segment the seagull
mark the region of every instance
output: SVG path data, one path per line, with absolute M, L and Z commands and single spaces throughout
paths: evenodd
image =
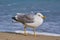
M 24 35 L 27 35 L 26 30 L 27 27 L 29 27 L 33 28 L 34 35 L 36 38 L 36 33 L 35 33 L 37 26 L 38 28 L 41 24 L 42 26 L 43 21 L 46 17 L 47 16 L 43 16 L 42 13 L 36 13 L 35 15 L 29 14 L 27 14 L 17 13 L 17 15 L 11 18 L 18 22 L 22 23 L 24 26 Z

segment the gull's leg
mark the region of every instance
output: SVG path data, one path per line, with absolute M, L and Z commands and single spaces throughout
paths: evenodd
M 27 35 L 26 30 L 26 25 L 24 25 L 24 35 L 26 36 Z
M 34 36 L 36 39 L 36 35 L 35 30 L 37 29 L 33 28 Z

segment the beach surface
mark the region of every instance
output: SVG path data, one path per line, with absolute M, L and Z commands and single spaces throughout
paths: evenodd
M 25 36 L 22 34 L 14 33 L 10 33 L 6 32 L 8 33 L 4 32 L 0 32 L 0 40 L 60 40 L 60 36 L 53 36 L 41 35 L 37 35 L 36 39 L 34 36 L 35 35 L 29 35 Z

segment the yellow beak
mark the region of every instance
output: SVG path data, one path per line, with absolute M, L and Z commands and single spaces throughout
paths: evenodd
M 47 17 L 45 16 L 41 17 L 44 19 Z

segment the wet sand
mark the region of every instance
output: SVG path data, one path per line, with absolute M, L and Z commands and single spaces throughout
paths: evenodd
M 25 36 L 22 34 L 10 33 L 0 32 L 0 40 L 60 40 L 60 37 L 58 36 L 51 36 L 41 35 L 37 35 L 36 39 L 33 35 L 29 35 Z

